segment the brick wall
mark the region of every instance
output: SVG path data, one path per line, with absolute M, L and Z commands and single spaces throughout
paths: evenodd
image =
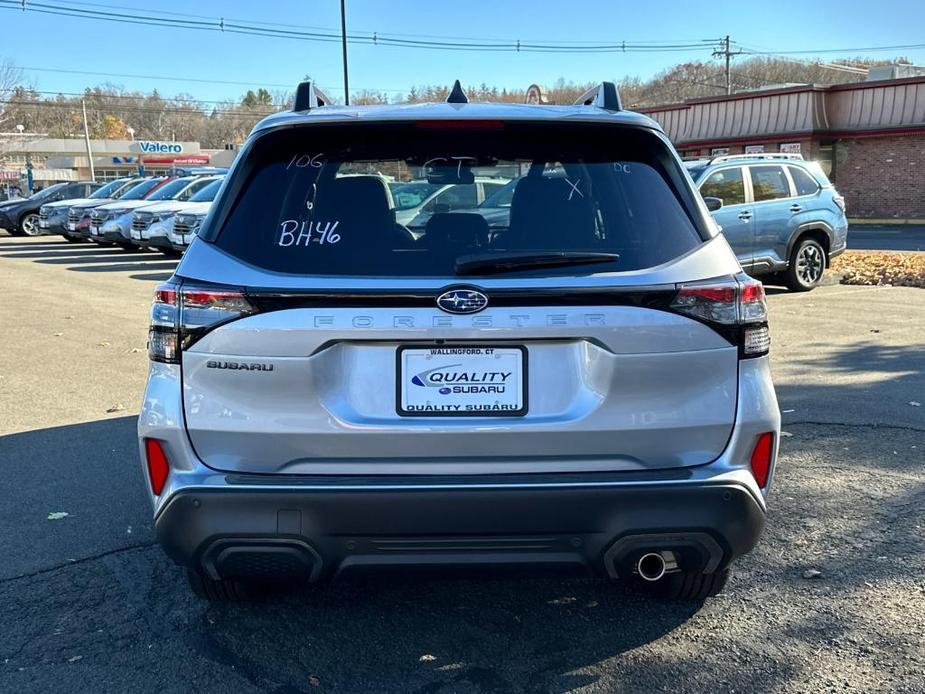
M 858 218 L 912 218 L 925 219 L 925 135 L 904 136 L 838 140 L 836 147 L 836 168 L 834 182 L 837 189 L 846 199 L 848 216 Z

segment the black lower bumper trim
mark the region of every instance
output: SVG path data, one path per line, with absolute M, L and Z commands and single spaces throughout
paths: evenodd
M 635 553 L 645 551 L 648 537 L 652 548 L 678 550 L 691 570 L 706 571 L 721 569 L 756 545 L 765 517 L 763 507 L 747 488 L 736 484 L 696 484 L 688 482 L 679 484 L 573 487 L 493 488 L 335 489 L 211 488 L 183 490 L 171 498 L 155 521 L 156 536 L 172 559 L 216 578 L 239 574 L 242 566 L 264 566 L 263 572 L 291 571 L 309 581 L 362 567 L 429 565 L 528 564 L 574 564 L 598 575 L 623 576 Z

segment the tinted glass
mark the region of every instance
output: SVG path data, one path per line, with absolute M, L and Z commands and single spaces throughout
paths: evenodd
M 270 133 L 257 140 L 236 170 L 236 199 L 223 199 L 221 213 L 213 216 L 204 237 L 243 261 L 276 272 L 312 275 L 443 277 L 456 275 L 456 261 L 463 256 L 574 251 L 619 253 L 619 260 L 607 263 L 540 270 L 506 270 L 507 274 L 573 275 L 633 270 L 661 264 L 695 248 L 702 240 L 674 185 L 684 179 L 669 148 L 644 130 L 587 125 L 504 124 L 496 129 L 450 130 L 401 124 L 351 126 L 319 125 Z M 389 182 L 403 175 L 440 189 L 439 201 L 422 226 L 411 229 L 396 222 L 396 201 L 405 192 Z M 513 186 L 510 208 L 485 212 L 475 206 L 478 182 L 487 179 Z
M 146 179 L 136 185 L 123 195 L 121 196 L 120 200 L 137 200 L 144 199 L 149 192 L 157 186 L 160 185 L 163 179 Z
M 790 197 L 789 185 L 782 167 L 778 166 L 755 166 L 750 168 L 751 174 L 754 200 L 757 202 Z
M 702 197 L 713 197 L 722 199 L 725 206 L 745 203 L 745 191 L 742 167 L 734 167 L 720 170 L 710 174 L 700 187 Z
M 120 199 L 133 190 L 135 186 L 144 181 L 142 178 L 133 178 L 125 181 L 122 186 L 116 189 L 112 196 L 113 198 Z
M 190 184 L 190 180 L 177 179 L 164 184 L 145 199 L 152 201 L 161 201 L 173 199 Z
M 53 197 L 64 190 L 67 184 L 63 183 L 58 183 L 47 187 L 33 194 L 29 199 L 34 200 L 39 200 Z
M 208 179 L 199 179 L 188 185 L 188 187 L 175 199 L 185 201 L 190 200 L 193 196 L 210 182 Z
M 122 187 L 126 183 L 125 179 L 117 179 L 106 184 L 94 191 L 89 197 L 91 199 L 105 199 L 111 197 L 112 193 Z
M 813 195 L 818 191 L 820 187 L 816 181 L 806 172 L 802 169 L 795 167 L 788 167 L 798 196 L 809 195 Z
M 513 180 L 499 189 L 489 196 L 488 195 L 480 207 L 487 208 L 498 208 L 509 207 L 512 201 L 515 188 L 517 181 Z
M 394 203 L 395 209 L 401 211 L 417 208 L 423 204 L 442 187 L 440 184 L 432 184 L 425 181 L 423 182 L 395 183 L 389 183 Z
M 431 212 L 447 212 L 466 209 L 471 209 L 475 207 L 477 203 L 477 188 L 475 184 L 461 184 L 459 185 L 453 185 L 438 193 L 428 204 L 427 210 Z
M 214 199 L 222 184 L 222 180 L 216 180 L 211 182 L 190 198 L 190 202 L 210 202 Z

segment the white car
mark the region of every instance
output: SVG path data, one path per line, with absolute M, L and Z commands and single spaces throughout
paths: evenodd
M 412 229 L 425 226 L 428 219 L 436 212 L 456 212 L 468 209 L 474 210 L 488 197 L 509 183 L 508 178 L 477 178 L 473 185 L 466 185 L 431 183 L 426 180 L 416 180 L 404 183 L 390 183 L 389 186 L 394 205 L 396 222 Z
M 132 241 L 143 247 L 165 247 L 151 239 L 166 239 L 167 233 L 166 223 L 179 211 L 185 207 L 197 194 L 207 188 L 210 184 L 222 181 L 224 176 L 200 176 L 177 180 L 190 182 L 175 197 L 136 209 L 132 215 L 130 235 Z
M 164 253 L 171 255 L 185 251 L 211 207 L 214 199 L 221 187 L 223 178 L 218 178 L 195 195 L 172 216 L 168 219 L 162 221 L 159 226 L 164 232 L 164 236 L 155 236 L 153 230 L 149 242 L 149 246 L 160 248 Z

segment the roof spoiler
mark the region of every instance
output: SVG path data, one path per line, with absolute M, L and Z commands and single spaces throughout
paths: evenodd
M 294 104 L 293 111 L 304 111 L 323 106 L 330 105 L 330 100 L 325 94 L 315 87 L 313 81 L 309 80 L 301 82 L 297 87 Z
M 581 105 L 594 106 L 612 111 L 619 111 L 623 110 L 619 92 L 614 82 L 605 81 L 590 89 L 579 97 L 574 103 L 574 105 Z

